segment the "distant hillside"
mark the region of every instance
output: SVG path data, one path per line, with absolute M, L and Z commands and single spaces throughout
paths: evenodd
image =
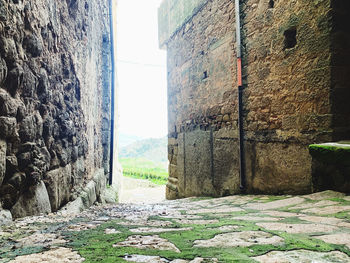
M 118 143 L 119 149 L 123 149 L 122 148 L 135 142 L 143 139 L 143 138 L 136 136 L 123 133 L 119 133 L 118 136 Z
M 167 136 L 162 138 L 156 139 L 153 138 L 140 140 L 123 147 L 120 147 L 119 156 L 121 158 L 144 158 L 152 161 L 158 163 L 167 163 Z

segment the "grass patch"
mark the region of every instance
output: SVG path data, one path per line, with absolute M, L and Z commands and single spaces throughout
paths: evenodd
M 123 175 L 127 177 L 138 179 L 144 179 L 148 180 L 153 183 L 159 185 L 166 185 L 168 178 L 168 172 L 166 168 L 162 164 L 158 163 L 142 158 L 124 158 L 119 160 L 123 168 Z

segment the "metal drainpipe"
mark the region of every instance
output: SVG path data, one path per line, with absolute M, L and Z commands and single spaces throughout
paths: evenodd
M 114 47 L 114 36 L 113 15 L 113 0 L 109 0 L 109 7 L 110 29 L 110 38 L 111 66 L 111 124 L 110 145 L 110 162 L 109 181 L 109 185 L 112 185 L 113 181 L 113 172 L 114 140 L 114 117 L 115 103 L 114 99 L 115 93 L 115 68 Z
M 239 0 L 235 0 L 235 6 L 236 28 L 236 44 L 237 52 L 236 50 L 237 56 L 237 75 L 238 97 L 238 117 L 239 139 L 239 155 L 240 177 L 240 190 L 244 190 L 246 186 L 245 167 L 244 144 L 243 116 L 243 107 L 242 94 L 243 90 L 242 75 L 242 63 L 241 44 L 240 11 Z

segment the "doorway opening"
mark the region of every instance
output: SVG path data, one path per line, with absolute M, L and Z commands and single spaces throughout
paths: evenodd
M 119 198 L 121 203 L 149 203 L 159 202 L 165 199 L 165 186 L 167 182 L 168 174 L 167 141 L 167 98 L 166 67 L 166 53 L 158 48 L 158 17 L 157 13 L 161 0 L 119 0 L 117 10 L 117 60 L 118 100 L 118 154 L 123 173 Z

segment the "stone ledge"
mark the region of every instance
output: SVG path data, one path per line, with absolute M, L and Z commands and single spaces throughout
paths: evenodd
M 343 141 L 339 142 L 334 142 L 319 144 L 313 144 L 309 146 L 309 151 L 312 157 L 324 163 L 333 164 L 339 164 L 350 165 L 350 141 Z
M 319 144 L 314 144 L 309 146 L 309 151 L 312 157 L 312 175 L 313 189 L 314 191 L 333 190 L 343 192 L 350 192 L 350 183 L 349 179 L 350 169 L 350 141 L 342 141 L 340 142 L 335 142 Z

